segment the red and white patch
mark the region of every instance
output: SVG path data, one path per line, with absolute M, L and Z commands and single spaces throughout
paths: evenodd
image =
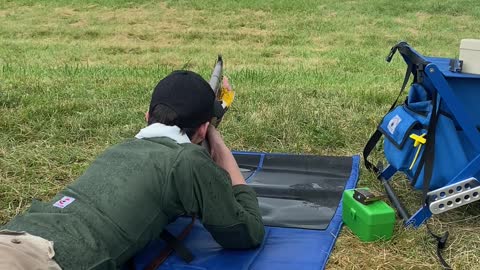
M 52 205 L 55 207 L 64 209 L 62 208 L 64 208 L 70 204 L 75 201 L 75 198 L 67 196 L 66 195 Z

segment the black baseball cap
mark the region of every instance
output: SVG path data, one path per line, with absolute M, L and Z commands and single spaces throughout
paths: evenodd
M 214 117 L 221 118 L 223 115 L 223 109 L 220 103 L 216 99 L 215 95 L 210 85 L 198 74 L 191 71 L 180 70 L 174 71 L 159 82 L 153 91 L 149 109 L 149 113 L 151 116 L 155 106 L 161 104 L 165 105 L 177 113 L 178 119 L 177 123 L 180 128 L 194 128 L 205 122 L 209 121 Z

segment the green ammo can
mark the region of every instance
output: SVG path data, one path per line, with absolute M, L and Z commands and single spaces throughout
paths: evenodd
M 374 201 L 367 204 L 363 204 L 354 198 L 354 190 L 346 190 L 343 194 L 343 209 L 342 213 L 343 221 L 351 230 L 356 235 L 360 238 L 361 241 L 368 242 L 381 239 L 384 240 L 389 240 L 393 233 L 393 229 L 395 221 L 395 211 L 388 204 L 381 200 Z

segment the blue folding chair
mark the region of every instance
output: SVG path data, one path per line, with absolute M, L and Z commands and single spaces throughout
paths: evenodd
M 368 142 L 363 152 L 366 167 L 375 172 L 384 185 L 388 196 L 407 226 L 418 227 L 434 214 L 438 214 L 480 200 L 480 123 L 480 75 L 461 73 L 462 60 L 423 56 L 412 48 L 405 42 L 400 42 L 392 48 L 387 60 L 389 62 L 398 50 L 408 67 L 400 94 Z M 396 195 L 390 184 L 390 180 L 395 173 L 400 171 L 407 176 L 415 188 L 423 190 L 424 202 L 421 208 L 411 216 Z M 384 169 L 374 165 L 368 160 L 368 156 L 382 136 L 385 136 L 384 145 L 385 158 L 390 162 Z M 409 80 L 411 74 L 414 78 L 407 100 L 403 105 L 396 107 L 397 102 Z M 421 115 L 422 109 L 426 114 Z

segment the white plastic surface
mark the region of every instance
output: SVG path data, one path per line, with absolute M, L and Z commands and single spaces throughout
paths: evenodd
M 459 59 L 463 61 L 463 65 L 462 72 L 465 73 L 476 74 L 480 74 L 480 39 L 462 39 L 460 45 L 460 50 Z

